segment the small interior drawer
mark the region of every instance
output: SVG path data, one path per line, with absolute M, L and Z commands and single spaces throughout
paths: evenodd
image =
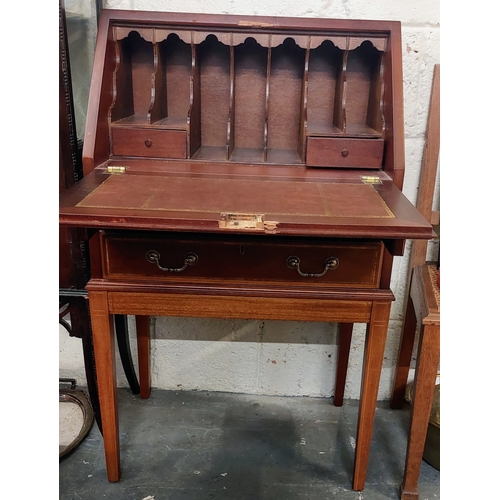
M 144 128 L 128 127 L 126 128 L 112 127 L 112 146 L 113 154 L 119 156 L 128 156 L 160 158 L 170 158 L 183 159 L 187 158 L 187 135 L 186 131 L 178 130 L 162 130 L 150 128 Z
M 306 165 L 313 167 L 339 167 L 369 169 L 376 169 L 381 168 L 383 154 L 384 140 L 380 138 L 362 139 L 357 139 L 334 137 L 308 137 L 307 142 L 306 161 Z
M 214 238 L 202 240 L 181 235 L 177 237 L 149 234 L 144 237 L 128 237 L 105 232 L 102 238 L 103 260 L 103 277 L 107 279 L 157 280 L 162 281 L 183 280 L 227 280 L 239 282 L 259 281 L 278 282 L 291 282 L 303 284 L 321 283 L 343 287 L 374 288 L 379 287 L 383 244 L 379 242 L 343 242 L 309 244 L 285 238 L 262 241 L 252 238 Z

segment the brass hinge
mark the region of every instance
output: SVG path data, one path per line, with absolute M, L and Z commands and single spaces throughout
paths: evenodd
M 361 179 L 363 183 L 368 184 L 382 184 L 380 177 L 376 176 L 361 176 Z
M 126 168 L 125 166 L 107 166 L 106 173 L 111 174 L 122 174 L 125 172 Z

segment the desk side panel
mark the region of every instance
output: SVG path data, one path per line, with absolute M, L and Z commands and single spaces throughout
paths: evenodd
M 386 122 L 385 137 L 386 144 L 384 162 L 384 169 L 392 178 L 396 186 L 401 190 L 403 185 L 405 165 L 404 136 L 404 107 L 403 84 L 402 57 L 402 49 L 401 28 L 400 23 L 393 23 L 387 49 L 383 59 L 384 69 L 384 114 Z
M 113 99 L 113 72 L 116 65 L 116 55 L 109 21 L 110 13 L 104 10 L 100 17 L 90 86 L 83 152 L 83 165 L 84 175 L 88 175 L 96 166 L 108 160 L 110 153 L 108 115 Z

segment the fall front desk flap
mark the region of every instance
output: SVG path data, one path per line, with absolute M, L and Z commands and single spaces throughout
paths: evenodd
M 305 236 L 384 238 L 417 238 L 428 239 L 432 237 L 432 228 L 385 174 L 378 176 L 361 172 L 325 176 L 308 174 L 301 175 L 298 169 L 296 175 L 258 177 L 240 169 L 237 173 L 195 173 L 191 172 L 145 173 L 117 169 L 105 170 L 96 169 L 60 197 L 60 224 L 65 225 L 92 228 L 112 228 L 207 232 L 245 232 Z

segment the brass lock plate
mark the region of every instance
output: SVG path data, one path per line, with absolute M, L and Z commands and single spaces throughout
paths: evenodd
M 219 223 L 219 228 L 234 229 L 264 229 L 264 214 L 233 213 L 221 213 L 221 217 Z

